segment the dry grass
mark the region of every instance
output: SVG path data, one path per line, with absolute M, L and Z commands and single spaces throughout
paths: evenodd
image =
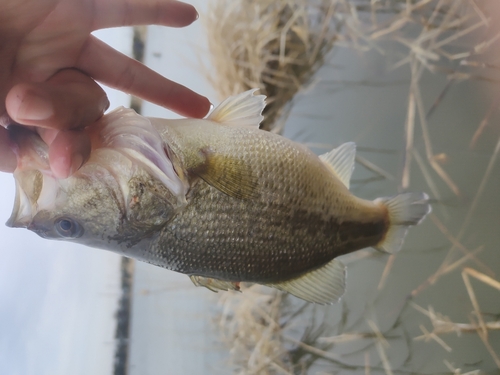
M 222 293 L 220 301 L 222 308 L 222 313 L 218 321 L 218 327 L 224 340 L 231 349 L 232 366 L 237 374 L 276 374 L 280 373 L 291 374 L 291 369 L 284 359 L 284 352 L 281 334 L 282 330 L 279 322 L 281 315 L 281 294 L 274 290 L 264 290 L 259 286 L 255 285 L 248 288 L 242 287 L 244 293 Z
M 309 85 L 330 51 L 338 46 L 353 48 L 360 52 L 375 50 L 384 55 L 391 49 L 405 47 L 407 53 L 392 65 L 394 69 L 409 66 L 409 87 L 405 123 L 405 156 L 400 189 L 410 188 L 412 172 L 419 171 L 435 199 L 439 200 L 448 193 L 462 198 L 464 190 L 446 168 L 447 155 L 440 150 L 433 141 L 429 124 L 435 111 L 455 84 L 465 80 L 475 80 L 491 83 L 499 83 L 500 65 L 491 50 L 500 46 L 500 37 L 489 8 L 496 0 L 477 1 L 473 0 L 359 1 L 340 0 L 320 1 L 291 0 L 267 1 L 220 0 L 212 3 L 209 14 L 205 16 L 214 70 L 208 76 L 222 98 L 256 87 L 269 97 L 264 129 L 280 133 L 294 97 Z M 372 345 L 364 351 L 364 365 L 354 370 L 368 375 L 375 368 L 388 374 L 399 373 L 392 366 L 388 353 L 387 332 L 381 332 L 373 320 L 364 318 L 362 330 L 357 326 L 339 326 L 337 335 L 311 334 L 300 340 L 290 337 L 287 332 L 291 326 L 300 323 L 305 311 L 290 311 L 281 293 L 256 286 L 245 289 L 242 294 L 221 294 L 222 314 L 219 320 L 220 329 L 232 352 L 232 361 L 239 374 L 286 374 L 307 373 L 309 367 L 319 359 L 334 365 L 336 369 L 349 367 L 329 348 L 339 343 L 370 339 Z M 446 223 L 449 216 L 445 209 L 430 216 L 430 220 L 450 247 L 446 256 L 435 272 L 411 293 L 410 300 L 418 296 L 448 274 L 462 275 L 464 292 L 470 299 L 473 312 L 470 323 L 453 322 L 430 307 L 426 310 L 412 302 L 410 304 L 430 319 L 432 328 L 417 324 L 423 335 L 414 337 L 413 341 L 434 341 L 447 353 L 454 352 L 446 337 L 449 333 L 478 335 L 496 365 L 500 368 L 500 360 L 489 340 L 489 332 L 500 329 L 499 321 L 485 319 L 470 279 L 473 278 L 488 286 L 500 291 L 500 284 L 494 272 L 480 257 L 486 251 L 496 251 L 479 243 L 464 242 L 478 205 L 498 163 L 499 139 L 460 228 L 449 228 Z M 425 71 L 446 76 L 449 82 L 430 106 L 425 105 L 421 78 Z M 471 150 L 477 144 L 498 108 L 497 100 L 492 102 L 470 141 Z M 395 176 L 365 159 L 358 157 L 356 161 L 383 178 L 394 180 Z M 376 290 L 383 292 L 397 256 L 390 256 Z M 461 370 L 445 359 L 442 366 L 453 374 L 462 374 Z M 423 139 L 423 151 L 416 148 L 415 139 Z M 371 349 L 378 353 L 379 361 L 375 364 Z M 283 320 L 286 315 L 290 317 L 284 325 Z
M 207 77 L 216 88 L 221 99 L 254 88 L 260 88 L 260 92 L 266 95 L 268 104 L 264 112 L 265 119 L 260 127 L 265 130 L 281 131 L 291 101 L 323 64 L 326 56 L 336 41 L 341 22 L 336 15 L 341 3 L 324 0 L 263 0 L 253 1 L 231 0 L 219 0 L 211 3 L 209 12 L 203 17 L 206 27 L 213 70 L 207 71 Z
M 452 348 L 445 343 L 441 336 L 452 333 L 459 335 L 463 333 L 469 333 L 477 334 L 483 342 L 486 348 L 492 357 L 498 368 L 500 368 L 500 362 L 499 353 L 493 349 L 488 338 L 489 331 L 500 330 L 500 320 L 494 320 L 486 321 L 481 311 L 479 302 L 469 277 L 475 278 L 485 285 L 494 288 L 500 292 L 500 282 L 474 269 L 466 267 L 461 272 L 462 278 L 473 308 L 473 314 L 471 317 L 471 323 L 461 323 L 453 322 L 447 317 L 435 312 L 431 306 L 427 310 L 414 303 L 411 303 L 414 308 L 421 312 L 429 318 L 432 324 L 433 329 L 429 332 L 422 324 L 421 329 L 424 334 L 413 339 L 418 340 L 423 340 L 428 341 L 433 340 L 443 347 L 446 351 L 451 352 Z

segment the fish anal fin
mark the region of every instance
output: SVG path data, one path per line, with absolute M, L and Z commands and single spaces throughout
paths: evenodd
M 264 95 L 253 95 L 259 89 L 251 89 L 240 94 L 230 97 L 225 100 L 211 112 L 207 119 L 213 121 L 226 125 L 245 126 L 249 126 L 258 128 L 260 123 L 263 119 L 262 112 L 266 104 Z
M 205 151 L 205 162 L 193 172 L 210 185 L 222 192 L 232 197 L 240 199 L 250 199 L 257 197 L 257 189 L 258 183 L 256 177 L 248 163 L 237 157 Z
M 326 165 L 332 169 L 334 173 L 344 184 L 348 189 L 350 185 L 350 181 L 354 167 L 356 150 L 356 146 L 354 142 L 347 142 L 334 149 L 329 152 L 319 156 L 319 157 Z
M 393 254 L 400 250 L 409 227 L 419 224 L 431 210 L 429 202 L 429 197 L 424 193 L 403 193 L 394 197 L 386 198 L 377 198 L 374 202 L 384 205 L 387 209 L 389 218 L 389 227 L 383 240 L 375 246 L 376 250 Z
M 198 287 L 201 286 L 206 288 L 214 292 L 231 290 L 240 291 L 240 283 L 238 282 L 227 281 L 214 278 L 210 278 L 201 276 L 193 275 L 189 275 L 190 278 L 194 285 Z
M 294 279 L 278 283 L 266 284 L 265 285 L 287 292 L 306 301 L 321 304 L 331 304 L 338 301 L 344 293 L 345 289 L 345 266 L 340 260 L 334 259 L 322 267 Z

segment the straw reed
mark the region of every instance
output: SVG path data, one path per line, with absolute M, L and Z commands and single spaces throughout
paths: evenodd
M 265 118 L 260 127 L 265 130 L 281 131 L 291 101 L 323 64 L 326 56 L 336 41 L 342 22 L 336 15 L 339 3 L 323 0 L 302 1 L 292 0 L 260 0 L 256 1 L 222 0 L 211 3 L 208 13 L 203 16 L 206 28 L 212 67 L 206 76 L 216 88 L 221 99 L 254 88 L 259 88 L 261 93 L 267 96 L 267 105 L 264 112 Z

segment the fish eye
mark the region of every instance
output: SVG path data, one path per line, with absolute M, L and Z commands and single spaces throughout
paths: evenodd
M 67 217 L 63 217 L 58 219 L 54 223 L 54 227 L 56 232 L 61 236 L 67 238 L 76 238 L 80 237 L 83 233 L 83 229 L 81 225 L 77 222 Z

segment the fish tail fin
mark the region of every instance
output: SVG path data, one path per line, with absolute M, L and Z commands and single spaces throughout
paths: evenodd
M 423 193 L 404 193 L 393 197 L 385 198 L 379 198 L 374 201 L 377 203 L 381 203 L 387 208 L 389 217 L 389 228 L 383 240 L 375 246 L 377 250 L 393 254 L 400 250 L 409 227 L 419 224 L 431 210 L 431 206 L 429 203 L 429 198 L 427 194 Z

